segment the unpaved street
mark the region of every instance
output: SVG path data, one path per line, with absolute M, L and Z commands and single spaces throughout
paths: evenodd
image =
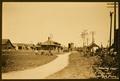
M 3 73 L 2 75 L 2 79 L 44 79 L 46 77 L 59 71 L 66 67 L 68 65 L 69 61 L 68 58 L 69 60 L 69 55 L 72 53 L 66 53 L 62 55 L 58 55 L 58 57 L 56 59 L 49 63 L 39 67 L 32 69 L 30 69 L 22 71 L 16 71 L 7 73 Z
M 93 71 L 92 65 L 96 62 L 97 62 L 97 61 L 96 57 L 85 57 L 81 54 L 83 53 L 76 52 L 72 52 L 70 56 L 69 57 L 69 62 L 68 66 L 63 69 L 60 71 L 45 78 L 48 79 L 85 79 L 94 78 L 95 76 L 95 75 Z

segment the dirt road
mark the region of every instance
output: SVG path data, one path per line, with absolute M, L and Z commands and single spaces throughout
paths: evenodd
M 2 79 L 44 79 L 46 77 L 59 71 L 66 67 L 68 65 L 69 61 L 68 58 L 69 60 L 69 55 L 72 53 L 66 53 L 62 55 L 58 55 L 58 57 L 56 59 L 49 63 L 39 67 L 32 69 L 30 69 L 22 71 L 18 71 L 7 73 L 3 73 L 2 75 Z
M 95 76 L 95 74 L 92 67 L 93 65 L 96 61 L 95 62 L 96 57 L 84 57 L 82 53 L 76 52 L 72 52 L 70 56 L 69 57 L 69 62 L 68 66 L 58 72 L 56 72 L 56 73 L 51 75 L 45 78 L 48 79 L 85 79 L 94 78 Z

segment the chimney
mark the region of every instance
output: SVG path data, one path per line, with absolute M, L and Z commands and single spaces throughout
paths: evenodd
M 52 40 L 50 39 L 52 38 L 48 37 L 48 41 Z

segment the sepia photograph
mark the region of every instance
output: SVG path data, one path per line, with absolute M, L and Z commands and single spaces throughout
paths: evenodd
M 119 64 L 118 59 L 120 51 L 120 36 L 119 13 L 119 5 L 120 3 L 116 2 L 2 2 L 2 57 L 1 61 L 2 65 L 1 67 L 2 73 L 2 79 L 119 79 Z

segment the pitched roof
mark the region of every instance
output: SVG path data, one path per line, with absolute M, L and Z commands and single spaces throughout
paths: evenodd
M 30 44 L 20 43 L 13 43 L 13 45 L 22 46 L 36 46 L 34 44 Z
M 2 45 L 5 45 L 9 42 L 13 48 L 14 46 L 9 39 L 2 39 Z
M 43 41 L 42 45 L 62 45 L 60 43 L 50 40 L 48 40 L 44 42 Z
M 100 47 L 96 44 L 94 43 L 91 44 L 87 47 L 91 48 L 96 47 Z
M 7 39 L 2 39 L 2 44 L 8 44 L 6 43 L 11 40 Z
M 13 43 L 13 45 L 21 46 L 25 46 L 25 44 L 23 43 Z

